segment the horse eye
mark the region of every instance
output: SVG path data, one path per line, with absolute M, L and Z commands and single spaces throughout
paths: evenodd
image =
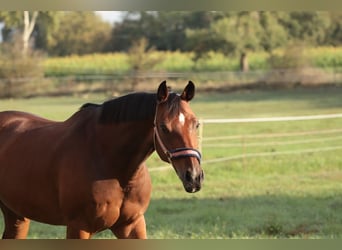
M 200 122 L 196 123 L 196 129 L 198 129 L 200 127 L 200 123 L 198 123 Z
M 160 127 L 162 131 L 162 132 L 167 133 L 169 133 L 169 130 L 165 124 L 161 124 Z

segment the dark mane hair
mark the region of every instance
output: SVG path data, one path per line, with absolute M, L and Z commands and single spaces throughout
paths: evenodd
M 146 93 L 133 93 L 106 101 L 102 105 L 97 104 L 89 103 L 84 104 L 80 109 L 81 110 L 92 108 L 101 108 L 101 114 L 100 112 L 99 122 L 102 123 L 118 122 L 137 121 L 152 118 L 154 117 L 157 103 L 157 98 L 156 94 Z M 169 108 L 169 112 L 171 116 L 175 115 L 179 113 L 179 102 L 174 100 L 181 97 L 174 93 L 170 93 L 167 103 Z
M 133 93 L 107 101 L 102 104 L 102 110 L 99 121 L 102 123 L 117 122 L 121 122 L 142 120 L 148 118 L 153 117 L 155 113 L 156 103 L 156 95 L 147 93 Z

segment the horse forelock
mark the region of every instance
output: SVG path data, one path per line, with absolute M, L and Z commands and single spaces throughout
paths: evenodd
M 170 93 L 167 101 L 168 107 L 168 116 L 171 117 L 178 116 L 180 112 L 180 98 L 178 94 L 171 92 L 173 93 Z

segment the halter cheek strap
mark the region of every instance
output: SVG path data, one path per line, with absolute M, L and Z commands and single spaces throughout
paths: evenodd
M 201 154 L 198 150 L 191 148 L 183 147 L 185 148 L 177 148 L 172 150 L 168 150 L 162 141 L 159 134 L 157 127 L 155 125 L 154 130 L 155 134 L 155 138 L 158 142 L 162 150 L 167 157 L 169 162 L 173 159 L 187 157 L 194 157 L 199 161 L 197 162 L 201 163 Z M 156 141 L 154 141 L 155 146 L 156 145 Z

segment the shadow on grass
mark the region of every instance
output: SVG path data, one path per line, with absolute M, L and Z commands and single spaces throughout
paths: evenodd
M 152 200 L 145 217 L 146 217 L 148 238 L 155 238 L 169 239 L 182 238 L 296 238 L 342 238 L 342 194 L 332 194 L 328 196 L 321 197 L 311 196 L 299 197 L 276 195 L 253 196 L 244 198 L 224 197 L 213 199 L 188 198 L 184 199 L 158 199 Z M 54 238 L 65 238 L 65 227 L 31 222 L 31 227 L 28 238 L 39 238 L 43 239 Z M 94 236 L 94 238 L 115 238 L 108 229 Z M 3 219 L 0 218 L 0 231 L 3 232 Z

